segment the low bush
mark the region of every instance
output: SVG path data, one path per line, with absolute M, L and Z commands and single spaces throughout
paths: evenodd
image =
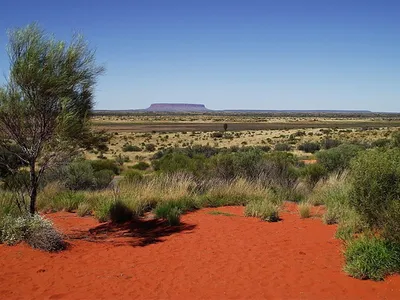
M 168 221 L 169 225 L 174 226 L 179 225 L 180 223 L 180 217 L 182 213 L 182 211 L 178 205 L 176 203 L 172 202 L 160 202 L 156 207 L 154 211 L 155 214 L 157 218 L 164 219 Z
M 275 145 L 274 150 L 277 151 L 291 151 L 292 149 L 291 145 L 290 145 L 286 143 L 279 143 Z
M 125 144 L 124 146 L 123 144 L 122 151 L 125 152 L 138 152 L 142 151 L 142 148 L 138 146 L 129 144 Z
M 102 170 L 94 172 L 94 185 L 96 189 L 104 189 L 108 187 L 109 187 L 110 184 L 114 177 L 114 172 L 110 170 L 105 169 L 103 170 Z
M 300 218 L 307 218 L 311 217 L 311 208 L 310 204 L 306 203 L 301 203 L 298 205 L 299 215 L 300 213 Z
M 271 222 L 275 222 L 279 221 L 279 205 L 267 200 L 255 200 L 257 201 L 252 201 L 248 203 L 245 207 L 245 215 L 251 217 L 255 217 L 259 218 L 264 221 Z
M 152 144 L 146 144 L 145 146 L 145 150 L 149 152 L 154 152 L 156 149 L 156 145 Z
M 326 150 L 329 149 L 337 147 L 342 143 L 338 140 L 326 138 L 321 141 L 321 144 L 322 148 Z
M 29 216 L 31 215 L 24 215 L 19 217 L 7 216 L 0 220 L 0 242 L 5 243 L 9 245 L 13 245 L 23 241 L 27 242 L 31 246 L 38 249 L 51 252 L 65 249 L 65 244 L 60 233 L 55 230 L 51 221 L 45 219 L 39 215 Z
M 146 170 L 151 166 L 146 162 L 140 161 L 142 162 L 139 162 L 131 167 L 133 169 L 142 170 L 142 171 Z
M 313 163 L 315 164 L 309 164 L 300 169 L 301 178 L 302 176 L 310 188 L 313 188 L 316 184 L 316 183 L 322 179 L 327 175 L 327 171 L 324 166 L 318 163 Z
M 133 170 L 128 170 L 124 175 L 123 181 L 129 184 L 133 184 L 142 181 L 144 177 L 143 176 L 139 171 Z
M 348 244 L 345 253 L 346 264 L 344 270 L 353 277 L 361 279 L 383 280 L 384 277 L 392 273 L 400 271 L 400 246 L 375 237 L 369 237 L 363 236 L 363 237 L 356 239 Z
M 120 171 L 120 167 L 118 164 L 115 160 L 105 159 L 101 159 L 97 160 L 93 160 L 89 161 L 95 173 L 96 172 L 104 170 L 108 170 L 112 171 L 115 175 L 119 175 L 121 170 Z
M 360 215 L 370 229 L 384 231 L 386 238 L 397 240 L 400 244 L 400 235 L 398 232 L 400 220 L 400 215 L 399 211 L 400 205 L 400 150 L 396 149 L 391 149 L 383 151 L 380 149 L 374 149 L 364 153 L 352 162 L 351 169 L 351 182 L 352 186 L 350 202 L 352 206 Z
M 301 143 L 298 147 L 298 150 L 303 151 L 307 153 L 314 153 L 320 150 L 320 144 L 313 142 L 306 142 L 302 144 Z
M 92 214 L 91 213 L 92 209 L 90 204 L 85 202 L 83 202 L 79 204 L 77 210 L 77 215 L 81 217 L 87 216 Z
M 316 153 L 317 161 L 329 172 L 341 172 L 348 168 L 350 164 L 351 159 L 357 156 L 363 149 L 361 146 L 352 144 L 342 144 L 337 147 L 327 150 L 323 150 Z
M 75 161 L 70 164 L 66 167 L 65 176 L 64 181 L 65 179 L 65 186 L 69 189 L 73 190 L 77 190 L 92 189 L 95 185 L 95 180 L 93 167 L 89 161 Z
M 113 201 L 109 207 L 109 216 L 111 221 L 115 223 L 123 223 L 129 221 L 133 218 L 133 212 L 124 202 L 120 200 L 115 200 L 117 201 Z

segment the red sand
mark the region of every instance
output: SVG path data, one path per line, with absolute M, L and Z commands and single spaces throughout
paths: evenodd
M 64 252 L 51 254 L 31 249 L 27 245 L 10 246 L 0 245 L 0 299 L 204 299 L 400 299 L 400 276 L 391 276 L 383 282 L 362 281 L 349 277 L 342 271 L 343 259 L 341 242 L 334 238 L 335 226 L 323 225 L 320 219 L 300 219 L 295 211 L 295 205 L 286 205 L 289 211 L 282 213 L 282 221 L 275 223 L 266 223 L 254 218 L 244 218 L 242 207 L 229 207 L 214 209 L 205 209 L 183 216 L 184 225 L 178 228 L 168 227 L 156 221 L 149 221 L 116 227 L 109 224 L 99 224 L 92 218 L 81 218 L 69 213 L 58 213 L 48 215 L 69 238 L 70 248 Z M 230 212 L 237 216 L 210 215 L 211 210 Z

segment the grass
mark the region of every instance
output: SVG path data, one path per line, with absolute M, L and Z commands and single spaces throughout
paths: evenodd
M 376 237 L 369 237 L 363 236 L 351 242 L 347 246 L 345 253 L 346 264 L 344 268 L 345 272 L 351 276 L 360 279 L 383 280 L 388 275 L 400 271 L 400 245 L 397 245 Z
M 182 212 L 181 208 L 175 203 L 171 202 L 167 202 L 165 203 L 161 203 L 155 208 L 154 212 L 157 218 L 159 218 L 164 219 L 168 221 L 169 225 L 174 226 L 175 226 L 180 224 L 180 219 Z
M 235 216 L 237 215 L 225 212 L 213 210 L 213 211 L 208 212 L 209 214 L 214 215 L 230 216 Z
M 279 221 L 279 212 L 280 206 L 270 199 L 266 198 L 266 199 L 259 200 L 255 200 L 248 203 L 245 207 L 245 216 L 254 217 L 260 218 L 261 220 L 269 222 L 275 222 Z
M 300 213 L 300 218 L 304 219 L 305 218 L 310 218 L 311 216 L 311 205 L 303 202 L 298 205 L 299 215 Z

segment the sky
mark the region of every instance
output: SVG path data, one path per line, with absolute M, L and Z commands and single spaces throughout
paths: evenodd
M 69 40 L 74 33 L 81 32 L 96 51 L 97 62 L 106 67 L 106 72 L 98 81 L 95 97 L 96 109 L 133 109 L 146 108 L 152 103 L 200 103 L 211 109 L 306 109 L 332 109 L 400 112 L 400 1 L 378 0 L 374 1 L 342 0 L 241 0 L 162 0 L 102 1 L 82 0 L 56 1 L 0 0 L 1 13 L 0 22 L 0 72 L 7 77 L 9 64 L 6 52 L 7 39 L 7 29 L 24 26 L 32 22 L 37 22 L 48 32 L 63 40 Z M 6 80 L 1 76 L 0 84 Z

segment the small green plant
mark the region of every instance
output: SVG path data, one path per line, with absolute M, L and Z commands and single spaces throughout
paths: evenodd
M 79 204 L 77 210 L 77 215 L 81 217 L 87 216 L 91 214 L 91 205 L 89 203 L 83 202 Z
M 311 217 L 311 205 L 307 203 L 300 203 L 298 206 L 300 217 L 301 218 L 307 218 Z
M 146 162 L 140 161 L 142 162 L 139 162 L 131 167 L 133 169 L 142 170 L 142 171 L 146 170 L 151 166 Z
M 138 152 L 142 151 L 142 148 L 138 146 L 129 144 L 125 144 L 124 146 L 123 144 L 122 151 L 125 152 Z
M 135 170 L 128 170 L 124 175 L 124 176 L 123 180 L 128 183 L 130 184 L 134 184 L 142 181 L 143 180 L 143 176 L 139 171 Z
M 214 215 L 230 216 L 234 216 L 236 215 L 229 213 L 220 211 L 212 210 L 214 211 L 210 211 L 209 214 Z
M 96 203 L 94 210 L 94 215 L 96 219 L 100 222 L 106 222 L 110 220 L 110 212 L 113 202 L 111 199 L 105 198 L 99 198 Z
M 345 253 L 346 264 L 344 270 L 353 277 L 361 279 L 383 280 L 384 277 L 392 273 L 400 271 L 400 246 L 376 237 L 369 237 L 363 236 L 351 242 L 347 246 Z
M 175 204 L 177 203 L 169 202 L 160 202 L 155 209 L 154 212 L 157 218 L 159 218 L 164 219 L 168 221 L 169 225 L 174 226 L 181 224 L 180 223 L 180 217 L 182 213 L 182 210 Z
M 131 220 L 133 217 L 133 212 L 124 202 L 120 200 L 115 200 L 117 201 L 112 202 L 109 208 L 109 215 L 112 222 L 117 223 L 124 223 Z
M 279 221 L 279 205 L 273 203 L 269 201 L 263 200 L 259 200 L 257 201 L 252 201 L 248 203 L 245 207 L 245 216 L 254 217 L 260 218 L 261 220 L 269 222 L 275 222 Z
M 4 243 L 9 245 L 13 245 L 23 241 L 27 242 L 31 247 L 50 252 L 57 251 L 65 249 L 65 244 L 60 233 L 55 230 L 51 221 L 48 220 L 37 214 L 32 216 L 27 214 L 22 216 L 17 217 L 9 216 L 11 215 L 6 216 L 0 220 L 0 243 Z

